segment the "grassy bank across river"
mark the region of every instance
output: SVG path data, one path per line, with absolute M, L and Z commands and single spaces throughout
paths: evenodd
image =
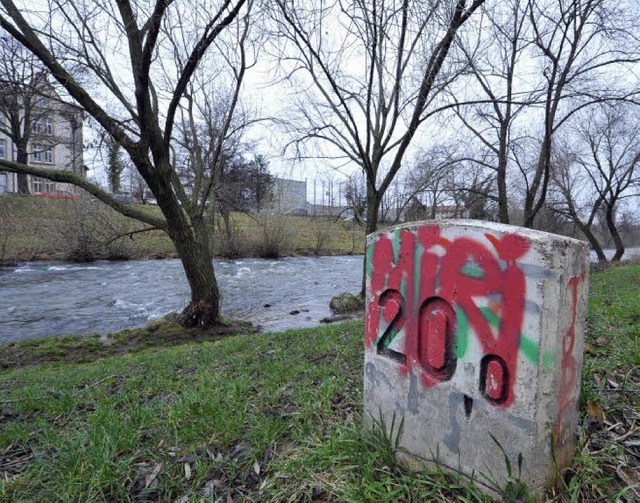
M 88 199 L 52 199 L 13 195 L 0 197 L 0 263 L 56 259 L 60 260 L 117 259 L 156 259 L 177 257 L 173 244 L 165 233 L 159 230 L 140 231 L 149 226 L 123 216 L 101 203 Z M 264 256 L 269 258 L 293 255 L 333 255 L 362 254 L 364 247 L 364 229 L 354 222 L 326 216 L 305 216 L 232 213 L 230 219 L 230 233 L 225 232 L 221 217 L 217 213 L 211 224 L 214 229 L 213 245 L 216 256 L 233 258 Z M 139 207 L 152 214 L 161 215 L 158 206 L 145 205 Z
M 106 339 L 77 337 L 34 341 L 0 347 L 0 401 L 0 501 L 399 501 L 486 501 L 478 486 L 491 483 L 479 473 L 475 482 L 455 474 L 440 472 L 411 472 L 394 461 L 392 440 L 378 431 L 362 432 L 363 324 L 358 322 L 277 333 L 235 335 L 232 328 L 216 334 L 181 331 L 168 319 L 144 329 L 123 332 Z M 571 468 L 558 480 L 557 489 L 547 497 L 555 501 L 640 501 L 640 405 L 640 266 L 615 268 L 592 276 L 580 410 L 581 419 L 579 448 Z M 505 500 L 529 499 L 515 480 L 503 489 Z

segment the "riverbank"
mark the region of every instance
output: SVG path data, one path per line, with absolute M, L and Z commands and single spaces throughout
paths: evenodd
M 195 342 L 196 332 L 169 338 L 171 322 L 147 329 L 147 338 L 135 331 L 114 335 L 111 340 L 91 339 L 82 358 L 94 359 L 89 363 L 74 363 L 73 340 L 60 339 L 3 346 L 4 362 L 11 362 L 13 368 L 0 372 L 0 501 L 197 501 L 201 498 L 226 501 L 384 501 L 416 501 L 487 500 L 476 485 L 461 477 L 440 472 L 411 473 L 393 460 L 389 439 L 379 434 L 362 432 L 362 322 L 346 324 L 268 334 L 202 336 L 203 342 Z M 580 408 L 580 445 L 574 462 L 549 498 L 558 501 L 638 501 L 640 464 L 640 266 L 615 268 L 592 276 Z M 130 340 L 126 354 L 105 357 L 102 351 L 119 338 Z M 522 497 L 514 483 L 507 489 L 506 499 Z M 160 347 L 153 340 L 165 340 L 174 347 Z
M 141 231 L 146 225 L 121 215 L 105 205 L 84 199 L 51 199 L 26 196 L 1 196 L 0 201 L 0 264 L 47 260 L 74 260 L 83 261 L 97 259 L 135 260 L 177 258 L 175 248 L 165 233 L 158 230 Z M 214 222 L 214 251 L 217 258 L 259 257 L 337 255 L 362 254 L 364 247 L 364 229 L 352 221 L 320 216 L 266 215 L 252 215 L 232 213 L 230 223 L 231 232 L 227 235 L 219 221 Z M 161 213 L 157 206 L 145 205 L 139 207 L 152 214 Z

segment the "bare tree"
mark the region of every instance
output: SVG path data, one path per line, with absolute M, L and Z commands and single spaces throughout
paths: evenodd
M 610 76 L 616 73 L 625 74 L 628 65 L 636 63 L 640 60 L 640 48 L 637 36 L 637 17 L 629 14 L 638 8 L 630 3 L 629 12 L 606 0 L 529 0 L 529 17 L 533 32 L 533 44 L 537 50 L 535 56 L 539 63 L 543 77 L 542 123 L 543 129 L 538 158 L 532 174 L 526 181 L 527 188 L 524 205 L 524 225 L 532 228 L 537 213 L 544 205 L 550 180 L 553 151 L 553 140 L 559 129 L 577 112 L 586 106 L 604 101 L 626 100 L 638 90 L 624 88 L 624 79 L 613 80 Z
M 0 163 L 5 170 L 29 174 L 80 186 L 116 210 L 167 232 L 179 254 L 191 291 L 191 300 L 179 319 L 187 326 L 205 326 L 219 321 L 220 296 L 213 268 L 209 232 L 205 223 L 204 200 L 190 197 L 176 172 L 171 153 L 171 146 L 177 113 L 193 76 L 214 43 L 223 39 L 233 23 L 242 22 L 246 0 L 203 0 L 197 4 L 159 0 L 151 3 L 126 0 L 107 2 L 49 0 L 47 9 L 18 4 L 12 0 L 1 0 L 0 26 L 37 57 L 52 76 L 81 107 L 112 137 L 120 144 L 158 202 L 164 217 L 154 216 L 138 208 L 120 203 L 99 187 L 83 178 L 67 172 L 56 172 L 6 161 Z M 173 60 L 175 66 L 168 72 L 163 53 L 175 53 L 173 41 L 183 40 L 188 57 Z M 71 66 L 81 68 L 85 84 L 70 72 Z M 162 27 L 169 25 L 173 31 L 170 38 Z M 233 42 L 223 47 L 234 51 Z M 89 85 L 95 86 L 96 91 L 89 93 Z
M 436 145 L 428 149 L 423 149 L 417 154 L 413 165 L 406 176 L 405 184 L 408 190 L 407 201 L 411 201 L 415 197 L 426 205 L 427 211 L 424 218 L 436 219 L 438 207 L 451 198 L 449 191 L 452 184 L 453 172 L 458 161 L 455 150 L 444 145 Z
M 363 227 L 365 224 L 365 219 L 367 203 L 366 196 L 366 183 L 360 175 L 352 175 L 347 180 L 346 189 L 344 195 L 347 208 L 352 212 L 354 221 Z
M 555 136 L 572 115 L 584 108 L 603 101 L 623 101 L 635 98 L 637 91 L 637 78 L 612 79 L 611 75 L 625 75 L 640 56 L 637 34 L 638 15 L 630 14 L 638 8 L 630 3 L 615 4 L 606 0 L 510 0 L 485 7 L 480 43 L 471 50 L 468 46 L 461 46 L 480 95 L 467 97 L 467 105 L 455 108 L 457 116 L 476 141 L 474 159 L 494 171 L 497 184 L 497 198 L 500 221 L 509 223 L 509 209 L 515 197 L 513 187 L 520 186 L 523 192 L 524 226 L 532 227 L 539 212 L 544 206 L 550 180 Z M 535 158 L 523 160 L 522 149 L 535 150 Z
M 536 90 L 518 80 L 520 67 L 526 64 L 527 34 L 527 0 L 510 0 L 485 7 L 480 31 L 485 35 L 473 50 L 461 43 L 460 48 L 469 66 L 470 75 L 481 93 L 477 103 L 460 105 L 454 108 L 456 116 L 479 143 L 479 147 L 473 157 L 474 162 L 493 170 L 496 179 L 499 220 L 503 223 L 509 223 L 509 203 L 507 177 L 512 145 L 518 141 L 515 124 L 518 118 L 536 98 Z M 454 101 L 459 101 L 452 95 Z
M 457 165 L 452 177 L 447 182 L 451 185 L 446 189 L 454 202 L 456 210 L 456 216 L 466 216 L 466 218 L 481 220 L 495 220 L 498 213 L 495 209 L 498 205 L 498 197 L 494 194 L 495 178 L 492 172 L 488 172 L 484 163 L 479 164 L 473 160 L 463 159 Z
M 10 139 L 15 148 L 16 162 L 23 164 L 28 164 L 30 142 L 34 125 L 41 121 L 48 110 L 39 104 L 43 89 L 47 84 L 43 67 L 37 59 L 18 42 L 4 32 L 0 38 L 0 112 L 3 116 L 0 122 L 0 132 Z M 25 194 L 30 193 L 27 174 L 17 173 L 17 185 L 18 193 Z M 12 152 L 6 151 L 5 156 L 10 159 Z
M 638 112 L 634 107 L 600 105 L 582 116 L 575 126 L 576 137 L 578 144 L 569 162 L 554 166 L 556 189 L 562 196 L 559 209 L 572 219 L 591 243 L 600 261 L 606 260 L 601 244 L 592 229 L 599 217 L 604 223 L 616 249 L 612 261 L 620 261 L 626 249 L 618 228 L 617 216 L 618 210 L 627 198 L 640 198 L 640 122 Z
M 383 198 L 401 167 L 406 153 L 418 129 L 425 121 L 439 93 L 458 73 L 458 67 L 445 64 L 458 31 L 485 1 L 428 2 L 413 0 L 345 0 L 327 4 L 315 1 L 307 3 L 276 0 L 278 32 L 281 42 L 281 55 L 287 78 L 301 77 L 304 88 L 296 116 L 290 121 L 300 154 L 305 155 L 305 147 L 322 145 L 326 148 L 324 156 L 346 164 L 351 163 L 359 167 L 366 175 L 367 189 L 366 233 L 375 232 Z
M 556 148 L 554 154 L 553 161 L 552 182 L 550 188 L 548 205 L 553 211 L 569 218 L 577 226 L 588 241 L 600 262 L 606 262 L 607 259 L 602 246 L 594 229 L 594 224 L 602 206 L 602 201 L 600 197 L 593 198 L 593 191 L 591 185 L 591 180 L 585 172 L 579 169 L 576 153 L 564 148 Z

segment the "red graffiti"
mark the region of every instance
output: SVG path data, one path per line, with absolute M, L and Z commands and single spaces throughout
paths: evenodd
M 455 371 L 456 311 L 461 310 L 477 336 L 485 357 L 481 362 L 480 390 L 488 400 L 498 406 L 509 407 L 513 401 L 520 338 L 525 309 L 526 291 L 525 276 L 515 263 L 529 251 L 529 244 L 524 237 L 510 234 L 499 238 L 486 234 L 490 247 L 477 240 L 463 237 L 450 241 L 441 237 L 439 226 L 422 226 L 416 233 L 404 229 L 395 235 L 396 247 L 388 234 L 382 234 L 370 252 L 370 293 L 367 312 L 366 343 L 368 348 L 377 343 L 377 351 L 393 357 L 400 363 L 401 373 L 417 367 L 423 386 L 429 387 L 451 378 Z M 490 311 L 500 314 L 499 326 L 492 324 L 476 301 L 480 298 L 489 298 Z M 402 328 L 405 333 L 402 352 L 389 350 L 388 346 Z M 387 305 L 383 301 L 392 294 L 394 302 L 393 312 L 387 313 Z M 381 321 L 386 327 L 381 338 L 379 332 Z
M 569 280 L 567 287 L 571 289 L 572 303 L 572 319 L 571 324 L 563 339 L 560 388 L 558 393 L 559 411 L 559 416 L 555 431 L 556 443 L 559 443 L 563 423 L 566 415 L 570 407 L 575 407 L 577 402 L 576 385 L 577 377 L 578 379 L 576 360 L 574 356 L 575 334 L 575 327 L 577 315 L 578 289 L 580 282 L 586 278 L 586 272 L 581 275 L 573 277 Z

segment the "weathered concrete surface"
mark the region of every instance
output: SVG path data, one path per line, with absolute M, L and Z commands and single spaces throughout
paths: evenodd
M 583 344 L 583 329 L 587 303 L 589 259 L 587 243 L 550 234 L 496 223 L 450 220 L 396 227 L 367 237 L 367 302 L 365 348 L 365 416 L 369 426 L 381 416 L 387 426 L 404 418 L 404 429 L 400 445 L 407 449 L 415 460 L 433 461 L 471 475 L 483 472 L 502 484 L 507 476 L 504 449 L 517 476 L 518 454 L 524 458 L 521 478 L 533 491 L 547 486 L 553 474 L 552 446 L 559 467 L 568 466 L 575 451 Z

